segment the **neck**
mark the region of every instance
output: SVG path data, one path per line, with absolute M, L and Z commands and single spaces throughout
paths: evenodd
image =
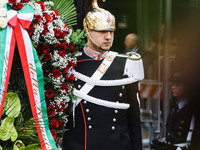
M 182 97 L 179 97 L 178 100 L 178 102 L 180 102 L 184 100 L 186 98 Z
M 93 44 L 89 42 L 88 41 L 87 45 L 89 48 L 93 50 L 101 53 L 104 52 L 104 51 L 100 49 L 100 48 Z

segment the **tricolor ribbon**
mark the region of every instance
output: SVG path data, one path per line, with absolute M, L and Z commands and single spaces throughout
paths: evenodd
M 30 38 L 26 29 L 28 29 L 32 21 L 34 14 L 34 10 L 32 6 L 27 6 L 18 11 L 7 8 L 8 26 L 4 29 L 0 31 L 0 119 L 2 112 L 3 108 L 11 71 L 12 64 L 15 47 L 16 42 L 18 47 L 18 48 L 25 79 L 29 97 L 30 102 L 32 111 L 36 126 L 42 150 L 57 149 L 55 142 L 50 132 L 46 105 L 45 101 L 44 86 L 43 73 L 41 65 L 38 59 L 36 51 L 33 46 Z

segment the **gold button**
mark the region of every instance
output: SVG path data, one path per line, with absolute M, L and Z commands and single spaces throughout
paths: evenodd
M 182 135 L 181 132 L 178 132 L 178 135 L 181 136 Z
M 170 136 L 170 133 L 168 133 L 168 136 Z
M 169 145 L 172 143 L 168 142 Z
M 182 129 L 181 125 L 179 128 L 180 129 Z
M 122 89 L 125 89 L 125 86 L 122 86 Z

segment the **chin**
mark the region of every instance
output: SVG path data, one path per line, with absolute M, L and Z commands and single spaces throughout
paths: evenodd
M 102 49 L 107 51 L 110 50 L 111 47 L 109 45 L 108 47 L 104 46 L 105 47 L 101 47 Z

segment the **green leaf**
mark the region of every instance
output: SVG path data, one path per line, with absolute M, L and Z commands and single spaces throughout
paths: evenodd
M 7 93 L 6 96 L 4 106 L 4 110 L 5 114 L 9 117 L 13 117 L 15 118 L 19 115 L 21 108 L 20 100 L 17 94 L 15 93 Z
M 10 139 L 10 137 L 12 142 L 13 140 L 13 142 L 17 139 L 18 135 L 14 126 L 14 118 L 12 117 L 8 117 L 4 119 L 1 125 L 0 130 L 0 138 L 2 141 L 6 141 Z
M 77 15 L 75 6 L 73 2 L 75 1 L 73 0 L 52 0 L 54 3 L 53 9 L 57 10 L 59 13 L 60 14 L 61 18 L 64 22 L 65 23 L 70 27 L 77 24 Z
M 25 147 L 24 143 L 20 140 L 18 140 L 14 143 L 13 150 L 19 150 L 19 148 L 21 148 Z
M 40 144 L 31 144 L 33 145 L 29 145 L 25 147 L 19 148 L 19 150 L 41 150 Z

